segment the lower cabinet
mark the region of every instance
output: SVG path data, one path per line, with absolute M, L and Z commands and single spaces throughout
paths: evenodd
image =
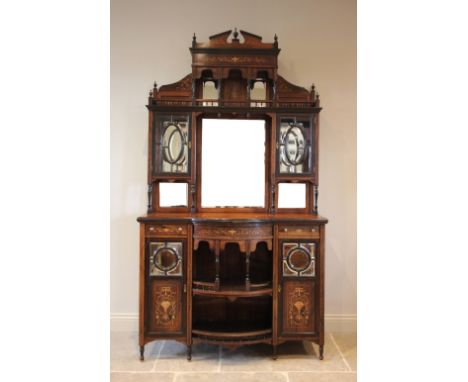
M 318 331 L 317 325 L 318 319 L 318 306 L 316 302 L 318 301 L 318 289 L 316 281 L 316 269 L 318 249 L 318 241 L 291 240 L 280 241 L 280 279 L 279 283 L 280 287 L 279 316 L 279 337 L 311 336 L 315 336 Z
M 160 339 L 172 339 L 187 344 L 187 358 L 191 359 L 192 343 L 205 342 L 230 347 L 251 345 L 257 343 L 271 344 L 275 359 L 278 344 L 291 340 L 308 340 L 319 344 L 319 358 L 323 358 L 324 333 L 323 314 L 324 309 L 323 278 L 323 250 L 324 226 L 308 225 L 302 222 L 296 225 L 276 225 L 261 222 L 202 224 L 159 224 L 152 222 L 140 227 L 141 242 L 140 249 L 140 330 L 139 334 L 140 358 L 144 359 L 144 346 L 149 342 Z
M 184 335 L 186 326 L 186 289 L 185 276 L 186 272 L 185 259 L 185 240 L 163 239 L 147 239 L 147 247 L 146 256 L 147 266 L 146 285 L 145 334 L 148 336 L 156 336 L 158 337 Z

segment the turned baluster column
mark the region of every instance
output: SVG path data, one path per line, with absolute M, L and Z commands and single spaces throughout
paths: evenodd
M 215 240 L 215 286 L 216 290 L 219 290 L 220 288 L 220 275 L 219 277 L 220 269 L 220 244 L 219 240 Z
M 245 282 L 245 286 L 246 290 L 250 290 L 250 241 L 247 241 L 246 244 L 246 255 L 245 259 L 246 267 Z

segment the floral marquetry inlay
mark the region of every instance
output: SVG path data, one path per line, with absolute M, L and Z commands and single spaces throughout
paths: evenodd
M 303 281 L 297 281 L 289 280 L 284 282 L 283 309 L 283 333 L 314 333 L 316 330 L 316 323 L 315 316 L 316 312 L 314 292 L 315 294 L 315 283 L 313 280 Z
M 177 292 L 172 290 L 171 286 L 160 287 L 159 293 L 156 295 L 155 302 L 155 319 L 156 325 L 161 326 L 172 326 L 176 318 L 177 306 Z
M 302 325 L 307 325 L 308 323 L 310 313 L 309 298 L 309 294 L 301 287 L 297 287 L 289 294 L 288 318 L 289 322 L 289 326 Z

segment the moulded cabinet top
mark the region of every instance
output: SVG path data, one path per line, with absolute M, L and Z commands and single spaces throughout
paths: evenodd
M 196 223 L 206 222 L 221 223 L 272 223 L 295 223 L 326 224 L 329 220 L 322 216 L 313 214 L 293 213 L 278 213 L 274 214 L 268 213 L 231 213 L 213 212 L 211 213 L 154 213 L 138 217 L 137 221 L 141 223 L 146 222 L 181 221 L 189 223 L 193 222 Z

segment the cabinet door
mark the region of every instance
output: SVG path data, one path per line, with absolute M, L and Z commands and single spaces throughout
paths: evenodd
M 170 239 L 165 240 L 161 239 L 154 239 L 147 242 L 147 295 L 146 326 L 148 334 L 159 335 L 184 335 L 185 331 L 185 308 L 186 304 L 185 281 L 185 258 L 184 253 L 185 241 L 181 241 Z
M 191 123 L 189 115 L 173 114 L 175 115 L 156 115 L 154 119 L 153 136 L 153 176 L 180 177 L 186 178 L 190 176 L 191 158 Z
M 291 178 L 311 175 L 315 178 L 315 164 L 316 160 L 315 143 L 315 133 L 313 125 L 313 118 L 310 116 L 282 116 L 278 118 L 277 143 L 277 176 L 281 178 Z
M 285 337 L 297 335 L 315 335 L 317 332 L 317 313 L 318 309 L 316 276 L 315 267 L 318 244 L 314 242 L 297 241 L 284 241 L 280 242 L 281 253 L 280 260 L 281 277 L 280 282 L 282 294 L 280 300 L 280 336 Z

